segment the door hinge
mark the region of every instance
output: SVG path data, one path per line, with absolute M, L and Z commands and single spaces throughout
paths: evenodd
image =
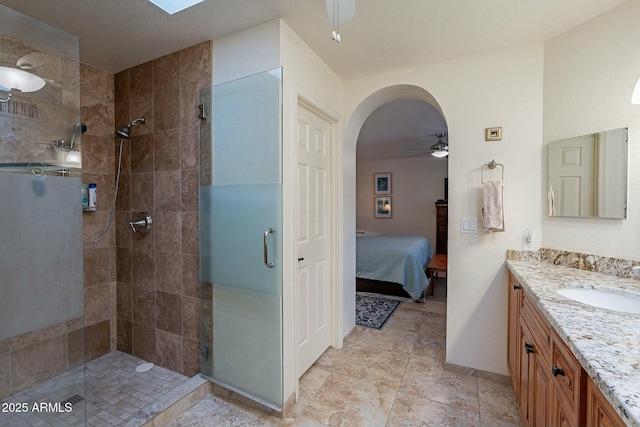
M 199 114 L 199 119 L 204 120 L 208 119 L 208 113 L 209 109 L 208 107 L 208 103 L 198 104 Z
M 206 362 L 208 359 L 208 346 L 206 345 L 200 345 L 199 350 L 199 360 L 202 362 Z

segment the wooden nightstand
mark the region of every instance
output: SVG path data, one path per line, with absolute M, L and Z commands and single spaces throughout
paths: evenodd
M 439 273 L 447 272 L 447 254 L 435 254 L 431 259 L 427 267 L 427 272 L 429 279 L 430 295 L 433 296 L 433 292 L 434 284 L 433 277 Z

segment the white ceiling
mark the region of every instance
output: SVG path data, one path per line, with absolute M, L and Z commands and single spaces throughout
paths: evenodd
M 340 26 L 342 43 L 338 44 L 330 39 L 331 28 L 325 10 L 325 0 L 208 0 L 170 17 L 146 0 L 0 0 L 1 4 L 80 37 L 80 60 L 110 73 L 114 73 L 206 40 L 212 40 L 280 17 L 344 80 L 430 63 L 503 49 L 548 39 L 620 4 L 626 0 L 356 0 L 355 18 Z M 437 124 L 427 123 L 425 128 L 408 135 L 397 135 L 404 140 L 434 133 L 432 129 Z

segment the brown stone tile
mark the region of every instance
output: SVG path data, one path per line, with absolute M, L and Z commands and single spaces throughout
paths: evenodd
M 105 321 L 89 326 L 85 328 L 85 336 L 84 340 L 85 344 L 85 362 L 90 361 L 107 353 L 110 351 L 111 343 L 110 320 L 105 320 Z
M 212 76 L 213 43 L 210 41 L 206 41 L 179 51 L 180 59 L 180 73 L 181 81 L 199 81 L 205 76 Z
M 113 239 L 109 239 L 113 242 L 110 245 L 109 250 L 110 260 L 109 264 L 110 268 L 110 277 L 109 281 L 115 283 L 117 280 L 117 251 L 118 249 L 115 244 L 115 227 L 113 227 L 110 234 L 114 236 Z
M 130 116 L 128 120 L 123 123 L 131 122 L 134 119 L 144 116 L 146 120 L 144 124 L 139 124 L 132 132 L 132 136 L 140 135 L 153 134 L 155 125 L 153 105 L 154 95 L 153 93 L 146 94 L 137 96 L 131 98 L 129 106 L 130 108 Z
M 37 344 L 66 334 L 67 328 L 67 322 L 63 322 L 55 324 L 46 327 L 34 330 L 9 338 L 9 349 L 14 352 L 19 349 Z
M 98 136 L 92 134 L 88 132 L 76 139 L 76 142 L 80 142 L 81 146 L 82 160 L 82 171 L 86 173 L 105 174 L 103 175 L 113 174 L 113 169 L 114 155 L 111 144 L 111 139 L 106 137 Z
M 157 338 L 156 343 L 156 349 L 157 359 L 156 361 L 159 365 L 176 372 L 182 373 L 183 369 L 183 340 L 182 336 L 161 330 L 157 330 L 156 334 Z
M 113 149 L 114 153 L 113 174 L 117 176 L 119 161 L 120 163 L 120 168 L 121 176 L 130 175 L 131 171 L 131 146 L 130 141 L 124 140 L 118 137 L 114 137 Z M 116 119 L 116 127 L 119 128 L 128 122 L 129 118 L 129 114 L 127 114 L 125 119 L 121 121 Z M 122 156 L 120 156 L 120 148 L 122 142 Z
M 131 249 L 118 247 L 117 250 L 117 281 L 127 283 L 132 283 L 132 262 Z
M 181 125 L 183 127 L 191 127 L 199 124 L 200 120 L 199 116 L 200 112 L 197 107 L 200 103 L 200 89 L 212 86 L 210 77 L 208 80 L 203 78 L 199 81 L 189 82 L 182 82 L 180 85 L 180 103 Z
M 182 296 L 156 291 L 156 328 L 179 335 L 182 335 Z
M 199 254 L 199 212 L 184 212 L 182 215 L 182 252 L 185 254 L 190 254 L 195 255 Z
M 85 95 L 81 95 L 81 114 L 82 120 L 88 127 L 88 133 L 95 135 L 106 135 L 111 131 L 112 126 L 109 120 L 109 107 L 106 99 L 100 99 Z
M 83 239 L 90 240 L 98 238 L 103 233 L 109 218 L 109 212 L 105 211 L 88 211 L 82 213 L 83 223 L 82 222 L 83 230 Z M 97 242 L 91 243 L 83 242 L 83 246 L 84 250 L 104 249 L 109 247 L 109 239 L 105 237 Z
M 154 187 L 155 201 L 155 211 L 180 211 L 181 197 L 180 193 L 181 189 L 181 174 L 179 170 L 175 170 L 173 171 L 160 171 L 155 173 Z
M 181 162 L 180 160 L 181 150 L 180 136 L 181 134 L 179 129 L 168 129 L 170 130 L 158 131 L 154 134 L 154 167 L 156 171 L 179 170 Z
M 63 88 L 72 90 L 77 92 L 77 89 L 80 85 L 80 65 L 78 61 L 67 57 L 62 57 L 62 78 Z
M 199 373 L 200 371 L 199 349 L 200 345 L 199 341 L 185 338 L 183 340 L 183 373 L 185 376 L 192 377 Z
M 132 322 L 124 319 L 118 318 L 117 321 L 117 350 L 132 354 Z
M 142 324 L 146 326 L 155 328 L 156 324 L 156 293 L 152 290 L 143 288 L 136 286 L 132 286 L 132 319 L 135 324 Z
M 200 154 L 199 151 L 199 125 L 200 124 L 181 126 L 181 165 L 182 169 L 194 169 L 198 167 Z
M 181 212 L 156 212 L 156 250 L 164 252 L 178 253 L 182 253 L 182 229 Z
M 131 176 L 131 211 L 145 212 L 154 212 L 154 175 L 151 171 L 144 173 L 133 173 Z
M 130 96 L 134 97 L 146 94 L 149 94 L 153 92 L 153 62 L 151 61 L 133 67 L 130 70 Z
M 132 249 L 131 253 L 132 265 L 132 284 L 150 289 L 155 288 L 155 254 L 153 251 L 136 249 Z
M 70 332 L 85 328 L 84 327 L 84 318 L 82 317 L 76 317 L 78 318 L 71 319 L 66 321 L 67 328 L 67 332 Z
M 198 173 L 197 169 L 181 170 L 181 210 L 184 212 L 199 212 L 199 194 Z
M 158 132 L 171 129 L 175 129 L 180 127 L 180 103 L 176 101 L 176 97 L 180 92 L 180 86 L 177 84 L 169 84 L 155 89 L 153 98 L 154 118 L 154 131 Z
M 178 51 L 153 60 L 154 72 L 154 90 L 164 86 L 177 84 L 179 81 L 180 66 L 179 62 L 180 58 Z
M 131 160 L 131 174 L 146 172 L 153 172 L 153 133 L 147 133 L 135 132 L 139 129 L 137 127 L 132 130 L 132 136 L 130 140 Z
M 7 337 L 7 339 L 0 339 L 0 354 L 2 354 L 10 351 L 10 341 Z
M 85 309 L 84 313 L 85 319 L 85 326 L 92 325 L 103 321 L 115 316 L 115 302 L 111 297 L 111 288 L 116 285 L 108 283 L 89 287 L 85 287 L 84 298 L 84 305 Z
M 68 365 L 68 369 L 72 369 L 84 364 L 85 358 L 84 328 L 67 333 L 67 349 Z
M 181 256 L 178 254 L 162 252 L 156 252 L 156 262 L 157 266 L 156 289 L 164 292 L 182 295 L 182 267 Z
M 116 297 L 116 313 L 117 317 L 122 319 L 131 321 L 133 318 L 133 290 L 131 285 L 127 283 L 119 282 L 115 285 L 117 286 Z
M 109 270 L 109 248 L 90 249 L 84 250 L 83 258 L 84 262 L 83 266 L 84 270 L 84 286 L 87 287 L 108 282 L 110 277 Z
M 132 354 L 148 362 L 156 363 L 156 329 L 138 324 L 133 324 L 132 330 L 133 332 L 133 349 Z
M 80 78 L 82 94 L 96 98 L 107 102 L 107 73 L 99 69 L 83 63 L 80 63 Z
M 116 209 L 123 211 L 130 211 L 131 187 L 131 176 L 127 174 L 122 174 L 119 180 L 118 189 L 118 193 L 116 201 Z
M 12 388 L 13 392 L 23 390 L 55 376 L 65 371 L 67 366 L 67 357 L 66 334 L 63 334 L 45 341 L 19 349 L 12 353 L 11 358 L 11 370 Z
M 132 231 L 128 223 L 132 220 L 131 211 L 116 211 L 115 216 L 116 242 L 116 246 L 123 248 L 131 248 L 132 244 Z
M 182 281 L 183 291 L 185 296 L 198 297 L 200 296 L 199 266 L 199 256 L 183 254 L 182 257 Z
M 10 357 L 9 353 L 0 353 L 0 399 L 10 395 L 11 393 L 11 379 L 10 374 L 11 370 L 10 361 Z
M 114 101 L 117 103 L 124 102 L 128 102 L 129 98 L 130 78 L 130 69 L 128 69 L 118 73 L 114 75 Z
M 198 340 L 200 339 L 201 310 L 201 301 L 199 298 L 185 297 L 183 299 L 183 337 Z M 202 304 L 206 304 L 203 300 Z
M 129 98 L 123 101 L 116 101 L 114 105 L 114 130 L 118 129 L 131 121 L 131 117 L 129 105 Z M 114 135 L 114 141 L 119 144 L 120 138 Z M 118 148 L 114 149 L 117 161 Z M 117 164 L 115 164 L 113 168 L 117 168 Z M 124 169 L 124 171 L 128 171 L 128 169 Z

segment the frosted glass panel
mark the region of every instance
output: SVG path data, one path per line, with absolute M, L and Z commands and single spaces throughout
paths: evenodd
M 206 124 L 201 125 L 200 230 L 201 281 L 213 284 L 213 337 L 211 357 L 203 363 L 203 372 L 217 383 L 275 408 L 283 406 L 282 329 L 282 207 L 281 156 L 281 70 L 277 69 L 202 90 L 199 98 L 206 104 L 209 117 Z

